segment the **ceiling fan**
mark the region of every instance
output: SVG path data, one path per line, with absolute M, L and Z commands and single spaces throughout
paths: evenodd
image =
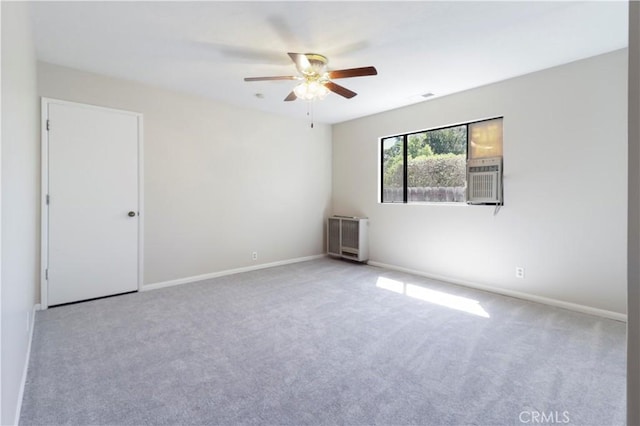
M 349 99 L 358 94 L 332 81 L 334 79 L 347 78 L 363 76 L 377 75 L 377 69 L 372 66 L 348 69 L 329 71 L 327 69 L 328 60 L 325 56 L 314 53 L 288 53 L 300 75 L 293 76 L 251 77 L 244 78 L 244 81 L 296 80 L 300 82 L 283 101 L 292 101 L 298 99 L 308 100 L 321 99 L 325 97 L 330 91 Z

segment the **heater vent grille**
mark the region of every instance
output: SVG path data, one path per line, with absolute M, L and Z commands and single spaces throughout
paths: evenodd
M 328 218 L 328 253 L 340 253 L 340 219 L 332 218 Z
M 349 248 L 358 249 L 359 237 L 359 222 L 355 221 L 344 220 L 342 223 L 342 236 L 341 243 L 343 248 Z

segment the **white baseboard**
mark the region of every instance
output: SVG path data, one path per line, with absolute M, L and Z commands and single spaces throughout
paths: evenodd
M 313 260 L 326 257 L 325 253 L 320 255 L 316 255 L 291 259 L 239 268 L 232 269 L 194 276 L 143 285 L 141 291 L 153 290 L 205 280 L 239 273 L 252 271 L 290 264 Z
M 627 322 L 627 315 L 616 312 L 601 309 L 536 295 L 490 286 L 479 284 L 472 282 L 428 273 L 412 269 L 397 266 L 369 260 L 368 264 L 374 266 L 413 274 L 436 280 L 490 292 L 525 300 L 562 308 L 614 320 L 623 322 Z
M 25 362 L 22 375 L 19 391 L 15 418 L 14 425 L 18 425 L 21 413 L 22 404 L 26 382 L 30 358 L 33 335 L 34 331 L 35 315 L 36 311 L 40 310 L 41 306 L 40 304 L 34 304 L 31 311 L 29 325 L 29 331 L 28 344 L 25 358 Z

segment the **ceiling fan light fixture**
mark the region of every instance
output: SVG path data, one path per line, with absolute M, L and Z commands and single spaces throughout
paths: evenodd
M 323 84 L 317 81 L 305 81 L 295 86 L 293 90 L 297 98 L 299 99 L 311 101 L 312 100 L 321 100 L 325 98 L 329 92 L 329 89 Z

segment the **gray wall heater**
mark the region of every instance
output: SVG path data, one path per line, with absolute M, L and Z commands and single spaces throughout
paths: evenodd
M 368 245 L 368 219 L 364 218 L 340 216 L 333 216 L 328 218 L 327 235 L 328 255 L 349 259 L 360 262 L 367 262 L 369 258 Z

